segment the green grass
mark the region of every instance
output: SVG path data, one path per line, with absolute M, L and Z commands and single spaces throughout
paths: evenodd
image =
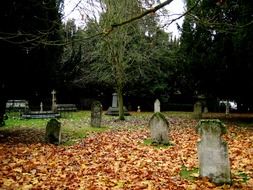
M 167 111 L 165 112 L 161 112 L 164 114 L 169 117 L 173 117 L 184 118 L 192 118 L 194 114 L 193 112 L 181 112 L 171 111 Z
M 188 169 L 186 166 L 182 166 L 180 173 L 180 176 L 184 179 L 192 181 L 196 179 L 198 175 L 199 171 L 199 169 L 197 168 Z
M 63 138 L 63 145 L 70 146 L 68 145 L 72 145 L 81 140 L 85 138 L 91 134 L 93 133 L 97 133 L 104 132 L 110 129 L 106 127 L 103 127 L 98 128 L 90 127 L 76 128 L 70 127 L 63 127 L 62 130 L 62 134 L 64 134 L 65 138 L 64 140 Z
M 244 183 L 245 183 L 251 178 L 245 173 L 243 172 L 239 172 L 236 174 L 239 179 Z
M 5 125 L 4 128 L 11 128 L 27 126 L 32 127 L 42 127 L 46 126 L 46 125 L 49 120 L 50 119 L 24 119 L 14 118 L 10 118 L 5 121 Z
M 79 141 L 84 138 L 93 133 L 98 133 L 106 131 L 110 129 L 109 127 L 105 127 L 95 128 L 90 126 L 90 111 L 79 111 L 77 112 L 66 113 L 63 115 L 65 116 L 58 119 L 61 122 L 62 126 L 62 137 L 63 145 L 71 145 Z M 5 126 L 1 128 L 0 129 L 1 130 L 6 132 L 11 131 L 20 131 L 31 128 L 38 131 L 45 131 L 42 129 L 46 129 L 47 122 L 51 119 L 22 119 L 18 117 L 10 117 L 10 115 L 6 121 L 5 119 Z M 42 132 L 41 133 L 37 133 L 37 135 L 44 135 Z

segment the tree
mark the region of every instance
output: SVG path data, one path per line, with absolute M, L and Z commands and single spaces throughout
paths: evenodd
M 183 25 L 181 44 L 181 49 L 180 54 L 184 61 L 185 69 L 191 75 L 188 75 L 189 81 L 192 81 L 192 91 L 216 98 L 221 98 L 237 100 L 244 99 L 244 101 L 249 99 L 248 97 L 249 93 L 245 91 L 247 88 L 252 86 L 250 74 L 247 72 L 252 72 L 252 67 L 248 63 L 252 61 L 252 53 L 247 50 L 247 46 L 252 44 L 252 40 L 248 32 L 252 30 L 252 26 L 250 16 L 253 6 L 252 2 L 240 1 L 202 1 L 188 0 L 187 3 L 188 9 L 195 5 L 195 7 L 188 16 L 187 14 Z M 242 51 L 246 58 L 245 60 L 246 64 L 241 64 Z M 247 44 L 246 46 L 242 45 L 245 41 L 247 38 Z
M 19 1 L 12 0 L 8 1 L 4 1 L 1 6 L 0 17 L 1 22 L 0 37 L 0 48 L 2 59 L 6 61 L 1 64 L 0 73 L 1 77 L 0 82 L 1 89 L 0 93 L 5 95 L 0 97 L 0 122 L 3 123 L 3 116 L 5 108 L 5 103 L 8 98 L 25 98 L 41 94 L 53 86 L 54 86 L 56 65 L 60 58 L 61 54 L 61 47 L 54 44 L 61 43 L 61 24 L 60 20 L 61 16 L 60 11 L 62 7 L 62 1 L 55 0 L 39 1 L 30 0 L 26 1 Z

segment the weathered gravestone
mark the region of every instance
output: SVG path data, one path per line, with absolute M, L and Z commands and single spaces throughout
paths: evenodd
M 52 120 L 51 118 L 47 124 L 46 129 L 46 133 L 45 138 L 46 142 L 48 142 L 54 144 L 60 144 L 61 142 L 61 124 L 57 119 L 53 118 Z
M 101 127 L 102 113 L 102 104 L 98 101 L 94 101 L 91 106 L 91 126 L 94 127 Z
M 169 144 L 168 134 L 169 130 L 169 124 L 165 117 L 162 113 L 158 112 L 155 112 L 157 113 L 154 113 L 149 122 L 149 126 L 151 134 L 151 137 L 152 143 L 157 144 L 165 144 L 163 145 Z
M 206 177 L 210 178 L 210 180 L 216 184 L 232 183 L 231 182 L 230 164 L 228 154 L 228 147 L 226 143 L 222 140 L 221 135 L 226 133 L 226 129 L 223 124 L 220 120 L 212 120 L 200 120 L 197 126 L 197 131 L 201 137 L 201 141 L 198 144 L 198 150 L 199 168 L 201 177 Z
M 193 113 L 194 111 L 193 116 L 194 118 L 199 119 L 202 117 L 202 103 L 199 101 L 198 101 L 194 104 L 194 108 Z
M 155 114 L 156 112 L 160 112 L 160 103 L 159 99 L 156 99 L 154 103 L 154 110 Z

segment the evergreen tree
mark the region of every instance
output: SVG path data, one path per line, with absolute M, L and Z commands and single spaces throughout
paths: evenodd
M 36 94 L 39 95 L 46 91 L 51 90 L 54 85 L 55 77 L 56 63 L 60 60 L 61 52 L 61 46 L 57 46 L 61 41 L 61 36 L 60 32 L 61 24 L 61 16 L 60 12 L 62 7 L 62 2 L 54 0 L 46 0 L 41 1 L 25 0 L 18 1 L 14 0 L 2 2 L 0 14 L 1 25 L 0 34 L 0 49 L 3 62 L 0 67 L 0 77 L 1 94 L 5 94 L 5 97 L 1 96 L 0 104 L 1 108 L 0 118 L 1 122 L 6 100 L 14 98 L 30 98 Z

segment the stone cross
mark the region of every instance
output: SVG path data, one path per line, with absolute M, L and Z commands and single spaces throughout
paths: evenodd
M 91 126 L 94 127 L 101 127 L 102 113 L 102 104 L 98 101 L 94 101 L 91 106 Z
M 57 111 L 56 102 L 56 91 L 54 90 L 51 92 L 52 96 L 52 108 L 51 108 L 53 112 L 56 112 Z
M 226 129 L 221 121 L 216 119 L 211 120 L 200 120 L 196 128 L 198 133 L 201 137 L 201 141 L 199 142 L 197 147 L 198 151 L 199 167 L 201 177 L 206 177 L 210 178 L 213 183 L 217 184 L 222 184 L 226 183 L 230 184 L 231 180 L 230 165 L 228 153 L 228 147 L 226 143 L 222 140 L 221 135 L 226 133 Z
M 155 113 L 154 113 L 149 122 L 149 126 L 151 134 L 151 137 L 152 143 L 163 144 L 169 144 L 168 136 L 169 128 L 169 124 L 165 117 L 162 113 L 158 112 L 157 112 Z
M 117 108 L 118 106 L 118 98 L 117 93 L 113 93 L 112 96 L 112 106 L 113 108 Z
M 40 112 L 43 112 L 43 103 L 41 101 L 40 106 Z
M 160 112 L 160 103 L 159 99 L 156 99 L 154 103 L 154 110 L 155 114 L 156 112 Z

